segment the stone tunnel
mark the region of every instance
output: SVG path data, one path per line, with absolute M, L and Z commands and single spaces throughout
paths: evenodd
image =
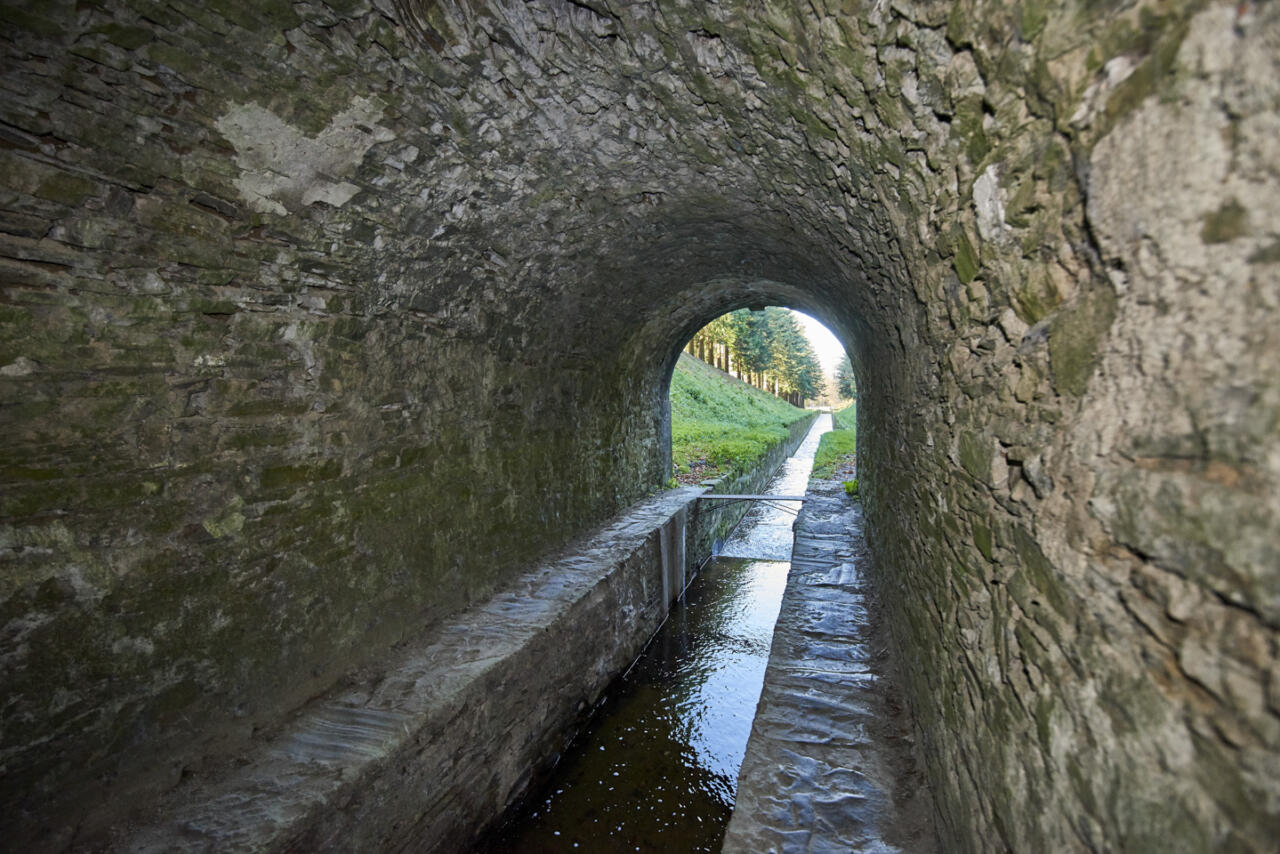
M 820 317 L 847 345 L 860 389 L 859 458 L 875 585 L 887 608 L 947 851 L 1266 851 L 1280 833 L 1280 3 L 1130 0 L 718 0 L 17 0 L 4 3 L 0 239 L 0 563 L 2 837 L 25 850 L 97 850 L 184 780 L 216 773 L 297 708 L 422 631 L 484 600 L 524 566 L 656 490 L 671 475 L 666 388 L 679 349 L 704 322 L 740 306 L 788 305 Z

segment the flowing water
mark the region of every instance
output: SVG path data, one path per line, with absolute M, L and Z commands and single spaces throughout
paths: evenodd
M 556 767 L 547 784 L 477 850 L 486 854 L 537 854 L 541 852 L 717 852 L 733 806 L 737 779 L 761 688 L 790 561 L 793 522 L 798 503 L 755 506 L 719 551 L 704 567 L 636 663 L 609 687 L 606 697 Z M 795 454 L 787 460 L 764 493 L 803 495 L 820 436 L 831 429 L 831 416 L 822 413 Z

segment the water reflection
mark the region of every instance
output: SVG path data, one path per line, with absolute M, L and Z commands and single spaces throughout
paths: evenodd
M 792 528 L 799 508 L 799 502 L 784 502 L 777 506 L 761 503 L 754 505 L 741 524 L 722 546 L 720 555 L 728 557 L 751 557 L 790 561 L 793 538 Z M 768 494 L 783 495 L 803 495 L 806 489 L 820 437 L 832 429 L 832 416 L 824 413 L 819 415 L 809 433 L 793 455 L 784 462 L 778 474 L 764 491 Z
M 746 522 L 732 540 L 735 556 L 721 555 L 707 564 L 634 667 L 614 683 L 587 726 L 566 752 L 547 787 L 477 850 L 491 854 L 555 852 L 717 852 L 732 809 L 737 781 L 765 671 L 772 636 L 789 568 L 792 514 L 774 510 Z M 771 493 L 803 494 L 819 434 L 830 428 L 830 417 L 824 415 L 769 489 Z M 785 525 L 786 550 L 778 560 L 779 527 Z

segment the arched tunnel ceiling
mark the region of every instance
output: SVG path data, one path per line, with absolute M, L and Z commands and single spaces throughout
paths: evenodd
M 714 4 L 618 4 L 618 9 L 557 1 L 543 3 L 419 4 L 425 30 L 416 49 L 431 54 L 431 74 L 423 74 L 404 61 L 363 68 L 372 80 L 385 75 L 388 93 L 352 95 L 361 108 L 330 116 L 298 115 L 313 105 L 263 91 L 228 109 L 219 127 L 228 129 L 242 166 L 258 151 L 294 152 L 260 135 L 279 126 L 263 117 L 261 101 L 287 123 L 326 123 L 319 136 L 402 155 L 402 169 L 361 176 L 377 193 L 357 197 L 398 233 L 370 262 L 378 271 L 375 300 L 409 307 L 464 333 L 469 329 L 493 341 L 517 340 L 504 322 L 576 352 L 614 344 L 637 319 L 677 308 L 690 283 L 727 275 L 777 279 L 825 290 L 827 302 L 881 318 L 889 292 L 906 287 L 905 261 L 888 211 L 899 168 L 888 162 L 869 100 L 849 102 L 839 90 L 857 85 L 841 62 L 853 50 L 875 59 L 850 20 L 830 15 L 823 25 L 761 9 L 761 17 Z M 268 175 L 255 187 L 252 167 L 237 180 L 244 198 L 265 210 L 280 204 L 297 210 L 307 194 L 273 187 Z M 946 128 L 927 107 L 919 106 L 913 160 L 947 144 Z M 513 308 L 504 287 L 538 290 L 543 314 L 535 319 Z M 941 34 L 925 30 L 921 49 L 942 64 L 951 53 Z M 296 36 L 290 69 L 300 71 L 309 50 L 321 55 L 320 45 Z M 329 96 L 342 104 L 341 82 Z M 270 172 L 297 168 L 282 160 Z

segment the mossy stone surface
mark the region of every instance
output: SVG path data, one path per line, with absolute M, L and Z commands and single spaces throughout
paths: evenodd
M 1049 353 L 1055 386 L 1063 393 L 1077 395 L 1083 394 L 1100 357 L 1100 350 L 1115 315 L 1116 298 L 1109 290 L 1103 288 L 1083 298 L 1075 306 L 1069 306 L 1055 318 L 1049 332 Z

